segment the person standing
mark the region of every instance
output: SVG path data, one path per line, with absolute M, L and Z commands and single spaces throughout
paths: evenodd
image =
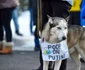
M 41 5 L 42 3 L 42 24 L 39 24 L 37 27 L 41 26 L 40 25 L 43 27 L 39 30 L 43 30 L 44 26 L 48 20 L 47 14 L 48 15 L 54 17 L 58 17 L 67 18 L 69 16 L 70 12 L 69 11 L 72 6 L 73 2 L 73 0 L 42 0 Z M 37 70 L 43 70 L 43 63 L 41 49 L 40 51 L 40 65 L 38 69 L 34 69 Z M 66 70 L 67 59 L 64 60 L 63 59 L 61 65 L 60 70 Z M 51 70 L 50 67 L 49 70 Z M 39 32 L 39 31 L 38 30 L 38 32 Z
M 74 2 L 74 3 L 71 9 L 70 10 L 70 15 L 69 24 L 74 25 L 80 25 L 80 14 L 81 6 L 80 8 L 82 0 L 73 0 Z
M 80 19 L 81 23 L 80 22 L 81 26 L 85 27 L 85 0 L 82 0 L 81 7 L 80 15 Z
M 13 10 L 12 17 L 14 22 L 15 28 L 15 33 L 19 36 L 23 36 L 19 31 L 19 30 L 18 18 L 19 6 L 19 0 L 15 0 L 17 1 L 17 7 Z
M 12 53 L 12 35 L 10 23 L 12 17 L 12 13 L 14 9 L 17 5 L 16 0 L 0 0 L 0 54 L 8 54 Z M 5 36 L 5 43 L 3 43 L 4 37 Z M 5 34 L 4 33 L 5 30 Z
M 34 50 L 37 51 L 41 50 L 40 49 L 40 44 L 39 39 L 37 33 L 37 22 L 38 24 L 37 20 L 38 16 L 37 18 L 37 0 L 36 1 L 34 0 L 29 0 L 30 4 L 30 10 L 29 8 L 30 12 L 30 18 L 31 16 L 30 21 L 30 30 L 31 34 L 35 35 L 34 36 L 34 40 L 35 46 Z M 35 27 L 34 33 L 32 30 L 34 25 Z

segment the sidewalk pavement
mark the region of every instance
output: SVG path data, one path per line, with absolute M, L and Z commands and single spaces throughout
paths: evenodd
M 14 42 L 13 46 L 13 50 L 16 51 L 33 51 L 35 47 L 34 42 L 34 36 L 33 35 L 25 36 L 17 36 L 15 33 L 13 36 L 13 44 Z
M 38 68 L 40 63 L 39 62 L 39 51 L 35 52 L 37 51 L 34 51 L 34 41 L 33 43 L 34 39 L 33 36 L 27 37 L 23 37 L 13 36 L 13 43 L 14 41 L 13 50 L 13 54 L 5 55 L 0 55 L 0 70 L 30 70 Z M 68 70 L 74 70 L 75 65 L 73 61 L 71 60 L 73 59 L 68 58 L 67 69 Z M 81 70 L 85 70 L 85 63 L 82 63 L 82 67 Z
M 13 54 L 7 55 L 0 55 L 0 70 L 31 70 L 37 68 L 39 65 L 39 52 L 27 51 L 14 51 Z
M 31 51 L 13 51 L 13 54 L 7 55 L 0 55 L 0 70 L 30 70 L 35 69 L 39 67 L 39 52 Z M 74 61 L 73 63 L 72 59 L 68 58 L 67 69 L 68 70 L 74 70 L 74 65 L 75 67 Z M 82 66 L 81 70 L 85 70 L 85 63 L 82 63 Z

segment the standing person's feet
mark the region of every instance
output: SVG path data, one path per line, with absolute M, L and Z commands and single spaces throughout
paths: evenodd
M 20 33 L 19 30 L 15 30 L 17 31 L 15 32 L 18 36 L 22 36 L 24 35 Z
M 5 46 L 1 51 L 0 49 L 0 54 L 11 54 L 12 52 L 12 47 L 13 43 L 11 42 L 7 42 L 4 44 Z

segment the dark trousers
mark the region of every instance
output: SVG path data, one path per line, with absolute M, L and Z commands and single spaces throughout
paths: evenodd
M 0 41 L 3 41 L 4 33 L 5 30 L 5 34 L 6 36 L 5 37 L 7 42 L 11 42 L 12 40 L 12 35 L 10 23 L 12 15 L 12 12 L 14 8 L 3 8 L 5 9 L 0 9 Z
M 31 4 L 30 8 L 30 12 L 31 16 L 29 17 L 31 17 L 30 26 L 31 33 L 33 33 L 32 31 L 34 24 L 36 26 L 34 33 L 34 41 L 35 45 L 35 49 L 40 49 L 40 44 L 39 39 L 37 33 L 37 25 L 36 27 L 37 24 L 37 0 L 36 1 L 34 0 L 30 0 L 30 4 Z
M 52 2 L 48 1 L 42 2 L 42 31 L 44 27 L 44 26 L 48 20 L 48 19 L 47 15 L 55 17 L 56 15 L 56 17 L 60 17 L 65 18 L 69 16 L 69 11 L 71 7 L 71 5 L 67 2 L 65 1 L 61 2 L 63 1 L 59 1 L 55 0 L 57 1 L 50 1 Z M 63 59 L 61 65 L 60 70 L 66 70 L 67 59 L 64 60 Z M 40 49 L 40 61 L 42 68 L 43 66 L 42 53 Z
M 70 12 L 70 18 L 68 23 L 72 25 L 80 25 L 80 11 L 75 11 L 73 12 L 74 11 Z
M 40 45 L 39 38 L 37 34 L 37 26 L 35 29 L 34 35 L 35 39 L 34 37 L 35 47 L 35 49 L 40 49 Z
M 35 44 L 35 48 L 40 48 L 40 44 L 39 39 L 37 34 L 37 21 L 38 23 L 37 18 L 37 0 L 35 1 L 36 0 L 31 0 L 32 2 L 33 14 L 33 18 L 34 22 L 33 26 L 34 24 L 36 27 L 34 34 L 35 39 L 34 40 Z

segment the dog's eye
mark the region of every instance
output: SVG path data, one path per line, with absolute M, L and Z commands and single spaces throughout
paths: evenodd
M 64 28 L 67 29 L 67 27 Z
M 61 30 L 61 27 L 56 27 L 60 30 Z

